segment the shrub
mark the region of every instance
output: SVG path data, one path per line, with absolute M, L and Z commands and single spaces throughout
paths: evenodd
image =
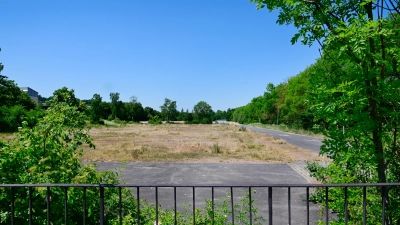
M 149 115 L 149 119 L 150 118 L 148 122 L 150 124 L 156 125 L 158 124 L 162 124 L 162 119 L 157 115 L 153 116 Z
M 107 119 L 107 120 L 111 121 L 115 119 L 112 115 L 109 115 Z
M 246 127 L 240 126 L 239 129 L 239 131 L 246 131 L 248 129 Z
M 84 128 L 86 116 L 82 113 L 78 112 L 76 107 L 69 106 L 65 103 L 54 104 L 47 112 L 45 116 L 31 130 L 28 126 L 26 121 L 22 123 L 23 128 L 16 134 L 16 138 L 7 143 L 2 143 L 0 150 L 0 183 L 6 184 L 53 183 L 86 183 L 90 184 L 109 183 L 121 183 L 116 173 L 107 171 L 99 173 L 94 165 L 81 165 L 79 158 L 82 153 L 81 145 L 85 143 L 93 147 L 88 131 Z M 71 223 L 81 220 L 82 194 L 81 189 L 69 188 L 68 193 L 69 218 Z M 43 213 L 43 201 L 46 197 L 46 188 L 33 188 L 33 224 L 42 224 L 46 223 L 46 213 Z M 63 224 L 63 205 L 64 193 L 62 188 L 51 188 L 52 209 L 51 216 L 53 224 Z M 28 219 L 27 209 L 28 201 L 27 190 L 23 188 L 17 188 L 14 195 L 18 202 L 15 206 L 16 223 L 20 224 Z M 86 219 L 88 224 L 98 223 L 98 189 L 88 189 L 86 203 L 89 214 Z M 105 205 L 107 212 L 106 219 L 110 220 L 118 215 L 117 205 L 118 189 L 105 189 L 107 198 Z M 0 189 L 0 199 L 5 200 L 0 202 L 0 212 L 7 212 L 9 208 L 10 191 L 6 189 Z M 123 189 L 124 209 L 134 212 L 135 202 L 130 191 Z M 1 222 L 9 222 L 7 214 L 1 213 Z
M 214 153 L 218 153 L 216 154 L 221 153 L 221 149 L 218 144 L 215 144 L 213 145 Z
M 14 132 L 18 130 L 18 129 L 22 124 L 23 119 L 27 113 L 27 111 L 20 105 L 16 105 L 11 107 L 4 106 L 0 107 L 0 132 Z
M 30 128 L 32 128 L 37 124 L 40 119 L 44 117 L 45 113 L 46 112 L 38 107 L 35 109 L 27 111 L 25 116 L 24 119 L 27 123 Z

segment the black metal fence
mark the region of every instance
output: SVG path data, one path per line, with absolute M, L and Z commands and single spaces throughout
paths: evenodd
M 342 188 L 344 191 L 344 205 L 345 225 L 348 221 L 347 214 L 348 206 L 348 188 L 357 187 L 362 188 L 363 210 L 363 225 L 367 222 L 366 210 L 367 198 L 367 188 L 372 187 L 378 187 L 384 192 L 389 187 L 400 187 L 400 183 L 385 183 L 383 184 L 378 183 L 374 184 L 261 184 L 257 185 L 253 184 L 249 185 L 212 185 L 208 184 L 200 185 L 193 185 L 169 184 L 165 185 L 155 184 L 136 185 L 120 184 L 25 184 L 0 184 L 0 189 L 9 189 L 11 198 L 8 200 L 10 203 L 10 216 L 9 220 L 11 224 L 17 224 L 15 221 L 15 207 L 18 202 L 15 202 L 15 190 L 23 188 L 28 190 L 28 201 L 27 212 L 29 216 L 27 223 L 32 225 L 32 193 L 35 188 L 46 188 L 46 202 L 47 224 L 51 224 L 50 212 L 51 210 L 51 188 L 62 188 L 64 192 L 64 220 L 66 225 L 68 222 L 68 188 L 81 188 L 83 193 L 82 216 L 82 221 L 75 221 L 79 224 L 87 224 L 86 217 L 87 217 L 86 202 L 86 192 L 88 188 L 94 188 L 99 190 L 99 196 L 98 205 L 100 210 L 99 219 L 99 223 L 104 225 L 105 206 L 104 208 L 105 196 L 105 189 L 110 188 L 115 188 L 119 190 L 119 221 L 122 222 L 122 188 L 132 188 L 137 200 L 137 220 L 140 225 L 140 220 L 141 190 L 145 188 L 154 188 L 154 197 L 156 209 L 156 215 L 155 224 L 159 224 L 158 206 L 159 200 L 159 190 L 163 188 L 169 188 L 174 190 L 169 194 L 173 196 L 173 211 L 177 213 L 177 188 L 186 188 L 192 190 L 192 204 L 193 224 L 196 224 L 195 218 L 196 208 L 196 190 L 203 188 L 207 188 L 211 189 L 212 213 L 213 217 L 212 224 L 214 224 L 214 194 L 216 188 L 222 188 L 230 190 L 231 215 L 230 222 L 235 225 L 235 212 L 233 202 L 233 190 L 239 188 L 248 190 L 248 194 L 250 211 L 248 218 L 249 225 L 253 222 L 251 206 L 252 207 L 252 189 L 265 189 L 266 193 L 265 198 L 267 203 L 268 213 L 266 220 L 266 224 L 273 224 L 273 191 L 278 188 L 283 188 L 287 190 L 287 224 L 291 224 L 292 214 L 292 206 L 291 190 L 296 189 L 300 189 L 305 190 L 304 200 L 306 203 L 306 224 L 310 224 L 310 192 L 316 188 L 325 189 L 325 196 L 324 219 L 327 225 L 330 219 L 328 195 L 328 190 L 332 188 Z M 386 199 L 382 198 L 382 210 L 381 212 L 382 224 L 385 224 L 385 208 Z M 177 224 L 176 213 L 174 213 L 175 217 L 175 224 Z

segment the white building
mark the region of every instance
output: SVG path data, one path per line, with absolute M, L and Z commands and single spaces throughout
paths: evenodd
M 20 91 L 21 90 L 25 92 L 37 103 L 38 103 L 38 92 L 28 87 L 20 87 Z

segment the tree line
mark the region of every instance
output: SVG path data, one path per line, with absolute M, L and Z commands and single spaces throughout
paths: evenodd
M 45 115 L 45 108 L 50 107 L 57 102 L 65 102 L 70 106 L 78 107 L 79 111 L 84 112 L 90 122 L 94 124 L 104 124 L 104 120 L 109 120 L 131 122 L 148 121 L 153 124 L 161 124 L 163 120 L 167 122 L 176 121 L 184 121 L 188 124 L 209 124 L 218 119 L 223 119 L 230 120 L 234 109 L 229 109 L 225 111 L 218 110 L 214 112 L 209 104 L 205 101 L 201 101 L 196 104 L 191 111 L 177 110 L 177 102 L 166 98 L 164 100 L 164 104 L 160 106 L 160 111 L 149 107 L 145 107 L 139 102 L 137 97 L 132 96 L 128 102 L 124 102 L 120 100 L 120 94 L 117 92 L 109 94 L 109 102 L 103 101 L 103 98 L 98 94 L 94 94 L 91 100 L 81 100 L 75 96 L 74 90 L 66 87 L 61 88 L 54 91 L 52 96 L 46 98 L 39 95 L 39 104 L 37 104 L 24 92 L 20 90 L 15 81 L 9 79 L 6 76 L 0 75 L 0 132 L 16 132 L 20 126 L 21 128 L 23 120 L 27 122 L 27 126 L 32 127 L 36 125 L 39 119 Z M 46 107 L 42 107 L 41 103 L 44 103 Z M 4 66 L 0 64 L 0 70 Z M 67 100 L 64 96 L 69 96 Z
M 253 98 L 250 103 L 235 110 L 232 116 L 233 121 L 244 124 L 252 123 L 275 124 L 284 124 L 298 128 L 310 129 L 316 126 L 324 125 L 324 120 L 316 120 L 315 115 L 310 111 L 311 89 L 310 77 L 311 75 L 313 66 L 311 66 L 297 75 L 289 78 L 288 80 L 277 85 L 270 83 L 267 85 L 266 90 L 263 95 Z

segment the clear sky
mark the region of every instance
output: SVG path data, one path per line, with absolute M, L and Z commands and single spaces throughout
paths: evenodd
M 178 109 L 191 110 L 198 101 L 205 101 L 211 105 L 213 110 L 233 108 L 245 105 L 254 97 L 262 95 L 268 83 L 278 84 L 297 74 L 311 64 L 319 57 L 318 46 L 309 47 L 299 44 L 291 45 L 290 40 L 297 30 L 292 26 L 280 26 L 276 24 L 277 12 L 271 13 L 265 9 L 257 11 L 255 5 L 246 0 L 204 0 L 200 1 L 166 0 L 143 1 L 135 0 L 71 0 L 65 1 L 43 0 L 2 0 L 0 5 L 2 21 L 0 29 L 0 61 L 5 65 L 2 74 L 15 81 L 20 86 L 29 86 L 45 97 L 51 96 L 53 91 L 64 86 L 74 90 L 77 97 L 81 99 L 90 99 L 96 93 L 100 94 L 104 101 L 109 101 L 109 92 L 120 92 L 120 100 L 127 101 L 134 94 L 144 107 L 149 106 L 158 110 L 166 97 L 177 102 Z

